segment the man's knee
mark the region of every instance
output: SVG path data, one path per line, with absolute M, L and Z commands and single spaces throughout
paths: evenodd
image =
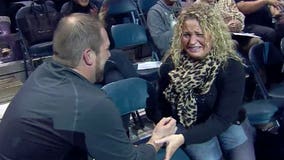
M 276 40 L 276 33 L 275 29 L 271 28 L 267 28 L 265 32 L 264 31 L 265 34 L 264 41 L 273 42 Z

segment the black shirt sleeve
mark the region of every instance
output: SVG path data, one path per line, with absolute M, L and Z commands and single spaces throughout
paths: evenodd
M 170 57 L 161 65 L 161 66 L 159 70 L 159 76 L 158 85 L 157 98 L 156 103 L 153 108 L 155 114 L 152 115 L 151 119 L 157 124 L 162 117 L 166 117 L 173 116 L 173 118 L 177 119 L 177 117 L 175 115 L 174 111 L 171 107 L 171 105 L 165 98 L 163 92 L 170 82 L 170 78 L 168 74 L 170 71 L 174 69 L 174 65 Z
M 156 153 L 155 149 L 150 145 L 145 144 L 137 146 L 137 147 L 132 144 L 128 138 L 125 131 L 123 127 L 121 118 L 117 109 L 111 101 L 105 98 L 100 99 L 102 100 L 97 101 L 94 105 L 100 107 L 94 107 L 94 110 L 86 111 L 84 113 L 82 122 L 91 122 L 88 124 L 80 124 L 79 128 L 85 133 L 86 143 L 88 150 L 89 156 L 98 160 L 114 159 L 117 160 L 126 160 L 155 159 Z

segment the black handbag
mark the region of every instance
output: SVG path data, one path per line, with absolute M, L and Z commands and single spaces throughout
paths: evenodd
M 33 45 L 39 43 L 45 42 L 52 41 L 54 31 L 61 17 L 60 13 L 56 11 L 48 11 L 47 7 L 44 3 L 37 6 L 33 3 L 30 11 L 27 15 L 26 14 L 22 20 L 21 24 L 21 28 L 23 28 L 22 33 L 26 39 L 29 45 Z

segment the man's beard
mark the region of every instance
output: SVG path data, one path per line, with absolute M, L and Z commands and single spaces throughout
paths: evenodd
M 104 72 L 105 64 L 102 65 L 100 62 L 102 61 L 97 58 L 96 60 L 96 64 L 98 64 L 96 70 L 95 74 L 96 82 L 102 82 L 104 78 Z
M 96 82 L 102 82 L 104 78 L 104 69 L 97 68 L 95 75 L 96 77 Z

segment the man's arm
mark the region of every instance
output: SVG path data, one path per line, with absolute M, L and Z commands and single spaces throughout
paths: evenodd
M 155 149 L 157 153 L 161 146 L 160 144 L 156 143 L 157 140 L 161 140 L 160 139 L 173 134 L 175 133 L 177 129 L 176 124 L 176 120 L 170 117 L 166 117 L 168 118 L 162 118 L 159 122 L 155 127 L 153 131 L 152 136 L 148 142 L 146 143 L 152 145 Z
M 143 144 L 136 146 L 132 144 L 126 134 L 126 132 L 123 127 L 121 118 L 119 112 L 112 102 L 106 99 L 102 99 L 96 103 L 94 109 L 85 113 L 84 118 L 86 120 L 81 120 L 86 124 L 82 124 L 85 131 L 87 149 L 90 157 L 100 160 L 101 159 L 129 160 L 147 159 L 151 160 L 156 158 L 156 151 L 159 151 L 160 145 L 153 143 L 157 138 L 161 138 L 168 135 L 173 133 L 175 128 L 175 120 L 167 118 L 158 123 L 153 132 L 153 136 L 147 144 Z
M 270 5 L 277 6 L 279 5 L 279 1 L 275 0 L 257 0 L 253 1 L 240 1 L 236 3 L 237 6 L 240 11 L 244 14 L 250 14 L 255 12 L 266 5 Z

